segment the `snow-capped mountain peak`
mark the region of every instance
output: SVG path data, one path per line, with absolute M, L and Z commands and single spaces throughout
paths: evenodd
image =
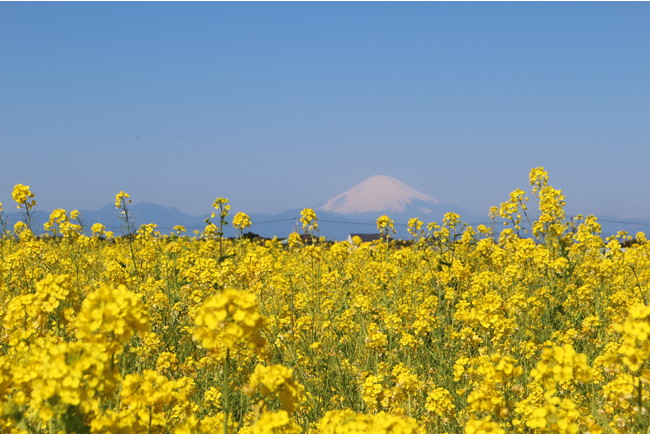
M 327 201 L 320 209 L 325 211 L 343 214 L 359 214 L 373 212 L 402 212 L 415 201 L 424 202 L 428 204 L 439 204 L 438 200 L 418 191 L 393 177 L 381 175 L 376 175 L 369 178 L 347 191 Z

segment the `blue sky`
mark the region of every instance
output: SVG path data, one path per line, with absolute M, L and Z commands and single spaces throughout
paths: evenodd
M 569 212 L 634 217 L 650 217 L 650 2 L 412 3 L 127 3 L 0 3 L 0 199 L 8 210 L 12 185 L 22 183 L 32 186 L 41 209 L 63 208 L 95 209 L 112 202 L 117 191 L 126 189 L 136 201 L 158 202 L 195 214 L 207 213 L 215 196 L 229 197 L 236 208 L 252 212 L 273 212 L 319 204 L 375 174 L 390 175 L 435 198 L 481 212 L 505 200 L 512 189 L 526 186 L 530 167 L 546 166 L 554 186 L 565 190 Z

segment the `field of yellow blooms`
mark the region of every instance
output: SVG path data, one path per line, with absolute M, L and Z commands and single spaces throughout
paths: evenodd
M 223 225 L 231 224 L 242 233 L 252 224 L 245 214 L 231 215 L 227 199 L 218 198 L 202 235 L 188 236 L 180 226 L 170 235 L 159 234 L 154 225 L 133 226 L 127 192 L 116 195 L 116 210 L 124 221 L 124 236 L 115 236 L 96 223 L 88 233 L 80 226 L 78 213 L 55 209 L 45 226 L 46 236 L 34 236 L 32 218 L 36 201 L 28 186 L 16 185 L 12 195 L 25 218 L 9 229 L 0 213 L 5 230 L 0 242 L 0 429 L 2 433 L 222 433 L 362 433 L 645 432 L 650 426 L 650 246 L 642 232 L 632 238 L 622 233 L 604 240 L 595 217 L 566 218 L 562 192 L 550 186 L 543 167 L 530 171 L 531 195 L 516 189 L 507 201 L 491 210 L 498 228 L 467 226 L 451 212 L 439 224 L 410 220 L 411 244 L 390 241 L 393 223 L 387 216 L 377 222 L 384 239 L 375 243 L 314 241 L 292 234 L 287 242 L 223 238 Z M 319 221 L 313 209 L 302 212 L 303 232 L 317 235 Z

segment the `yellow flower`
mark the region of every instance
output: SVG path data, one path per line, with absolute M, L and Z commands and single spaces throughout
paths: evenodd
M 218 211 L 221 219 L 225 219 L 226 218 L 228 214 L 230 209 L 229 200 L 225 198 L 219 197 L 214 200 L 213 204 L 213 208 Z M 216 217 L 215 216 L 213 212 L 212 218 Z
M 311 233 L 318 230 L 318 219 L 316 213 L 312 208 L 306 208 L 301 211 L 301 216 L 300 220 L 302 224 L 302 228 L 305 233 Z
M 386 392 L 384 385 L 384 377 L 381 375 L 368 375 L 362 385 L 362 397 L 366 405 L 371 412 L 376 412 L 381 408 Z
M 193 381 L 185 376 L 173 381 L 154 371 L 145 369 L 141 374 L 127 374 L 122 383 L 119 412 L 109 411 L 92 422 L 93 432 L 162 432 L 177 425 L 181 426 L 191 418 L 192 408 L 190 397 L 195 387 Z
M 263 316 L 258 312 L 256 299 L 253 294 L 240 290 L 226 288 L 223 292 L 208 299 L 204 302 L 195 317 L 195 326 L 193 338 L 205 348 L 213 350 L 226 349 L 234 349 L 237 344 L 246 344 L 252 348 L 260 348 L 265 343 L 258 333 L 264 322 Z
M 356 413 L 349 409 L 327 411 L 323 417 L 318 423 L 317 428 L 318 432 L 322 434 L 336 434 L 340 433 L 353 434 L 363 434 L 367 433 L 384 434 L 394 433 L 407 434 L 419 434 L 425 432 L 418 425 L 415 419 L 408 417 L 404 417 L 380 412 L 376 414 L 370 415 Z
M 383 215 L 377 219 L 377 227 L 381 235 L 385 237 L 390 233 L 395 234 L 396 232 L 394 225 L 394 221 L 387 216 Z
M 70 406 L 76 406 L 76 411 L 87 414 L 99 411 L 101 397 L 111 395 L 114 391 L 118 380 L 112 369 L 109 356 L 101 345 L 86 343 L 77 341 L 69 342 L 56 341 L 49 338 L 39 337 L 30 345 L 19 351 L 20 355 L 16 360 L 14 351 L 8 353 L 12 359 L 11 374 L 11 399 L 19 406 L 28 406 L 32 415 L 46 422 L 55 417 L 61 417 Z M 0 383 L 2 383 L 2 375 L 0 371 Z M 3 395 L 2 402 L 7 395 Z
M 121 285 L 116 288 L 102 283 L 98 289 L 88 294 L 82 305 L 76 321 L 77 337 L 83 341 L 101 343 L 107 345 L 108 350 L 113 353 L 121 353 L 124 345 L 128 342 L 134 333 L 147 331 L 149 327 L 149 319 L 140 296 L 128 290 L 125 286 Z
M 408 221 L 407 228 L 408 226 L 408 231 L 411 236 L 415 238 L 422 235 L 422 228 L 424 223 L 419 219 L 417 218 L 412 218 Z
M 282 408 L 288 411 L 293 411 L 300 399 L 304 397 L 304 387 L 293 379 L 293 370 L 282 365 L 263 366 L 258 364 L 255 369 L 254 373 L 250 376 L 249 391 L 251 392 L 259 388 L 260 392 L 263 397 L 276 396 L 279 398 Z
M 252 434 L 297 434 L 302 432 L 302 428 L 297 424 L 291 420 L 287 411 L 281 410 L 277 412 L 264 412 L 258 421 L 251 428 L 248 432 Z
M 540 381 L 549 389 L 554 389 L 558 383 L 561 385 L 566 385 L 573 381 L 579 381 L 583 383 L 587 383 L 592 379 L 591 369 L 587 364 L 587 359 L 586 354 L 576 352 L 572 345 L 566 344 L 563 346 L 556 346 L 544 349 L 541 360 L 531 372 L 531 375 L 535 380 Z
M 92 225 L 91 228 L 92 233 L 96 235 L 100 235 L 104 233 L 105 227 L 103 224 L 99 223 L 96 223 Z
M 631 307 L 628 316 L 622 325 L 617 325 L 616 330 L 623 332 L 623 339 L 618 351 L 622 358 L 623 363 L 634 373 L 638 373 L 641 369 L 650 358 L 650 307 L 643 304 L 638 304 Z
M 23 232 L 28 231 L 28 228 L 26 223 L 22 221 L 19 221 L 15 223 L 13 228 L 14 232 L 15 233 L 19 235 Z
M 453 414 L 455 407 L 452 401 L 452 394 L 447 390 L 441 387 L 437 387 L 430 391 L 427 397 L 425 406 L 427 410 L 440 416 Z
M 127 204 L 131 203 L 130 195 L 124 191 L 120 191 L 115 197 L 115 206 L 118 210 L 122 208 Z
M 374 322 L 367 325 L 367 335 L 365 341 L 367 347 L 376 351 L 380 352 L 384 350 L 388 343 L 388 339 L 386 335 L 380 331 L 379 326 Z
M 242 212 L 238 212 L 233 218 L 233 227 L 238 230 L 242 231 L 251 226 L 251 221 L 248 215 Z
M 36 201 L 32 199 L 34 196 L 29 186 L 21 184 L 16 184 L 12 192 L 12 196 L 13 200 L 17 203 L 17 208 L 21 208 L 21 206 L 25 206 L 26 210 L 30 210 L 36 205 Z
M 505 434 L 506 432 L 498 423 L 491 420 L 490 415 L 484 419 L 469 419 L 465 425 L 464 430 L 465 434 Z
M 289 247 L 297 247 L 302 245 L 302 239 L 300 235 L 296 232 L 293 232 L 289 234 L 287 241 Z
M 533 194 L 535 194 L 543 187 L 547 185 L 549 177 L 544 167 L 540 167 L 532 168 L 529 175 L 530 185 L 534 187 L 533 190 Z
M 56 209 L 51 212 L 48 222 L 44 223 L 43 227 L 47 231 L 51 231 L 56 234 L 57 229 L 61 228 L 64 222 L 68 222 L 69 218 L 65 210 L 63 209 Z
M 229 203 L 229 201 L 227 198 L 219 197 L 215 199 L 213 203 L 213 208 L 218 209 L 222 205 Z

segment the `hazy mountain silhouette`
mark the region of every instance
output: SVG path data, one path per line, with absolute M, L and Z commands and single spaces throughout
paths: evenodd
M 377 233 L 376 220 L 380 215 L 387 215 L 394 220 L 397 231 L 396 238 L 410 239 L 405 226 L 409 219 L 416 217 L 425 223 L 434 222 L 440 223 L 445 213 L 452 212 L 459 214 L 463 222 L 473 225 L 491 223 L 487 215 L 478 214 L 451 203 L 443 203 L 432 197 L 416 190 L 395 178 L 377 175 L 369 178 L 357 185 L 315 207 L 319 221 L 319 234 L 331 240 L 343 240 L 351 233 Z M 156 223 L 161 233 L 170 233 L 175 225 L 183 225 L 189 235 L 203 230 L 208 213 L 198 216 L 187 214 L 173 207 L 141 201 L 130 206 L 136 228 L 143 224 Z M 301 209 L 291 209 L 276 214 L 258 213 L 249 213 L 253 225 L 247 230 L 268 238 L 275 236 L 283 238 L 295 230 L 301 232 L 302 228 L 299 221 Z M 80 210 L 82 223 L 88 228 L 97 221 L 118 235 L 122 234 L 123 223 L 113 205 L 107 205 L 97 210 Z M 611 217 L 601 217 L 602 236 L 608 236 L 622 230 L 634 235 L 640 231 L 650 233 L 650 217 L 639 219 L 626 219 Z M 49 212 L 36 211 L 33 220 L 33 227 L 37 233 L 43 233 L 43 223 L 49 219 Z M 10 225 L 23 218 L 19 212 L 7 213 Z M 235 230 L 228 224 L 224 229 L 225 236 L 236 236 Z M 494 231 L 499 232 L 501 227 L 497 226 Z

